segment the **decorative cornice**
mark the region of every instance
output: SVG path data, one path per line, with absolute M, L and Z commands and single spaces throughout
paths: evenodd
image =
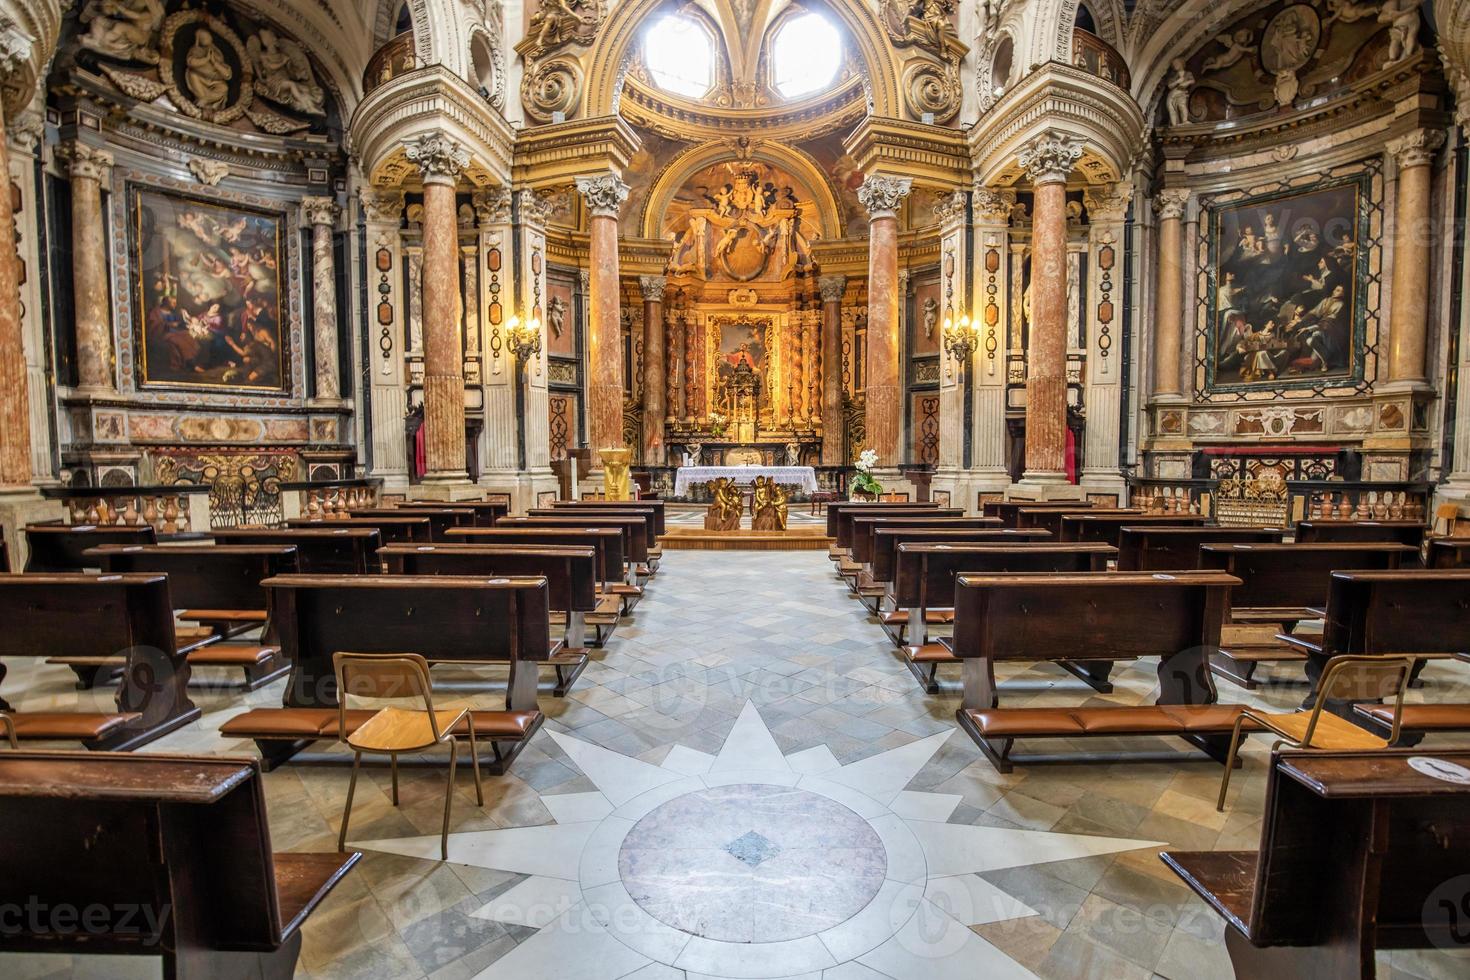
M 1437 129 L 1416 129 L 1388 142 L 1386 146 L 1388 153 L 1395 158 L 1400 169 L 1431 165 L 1446 140 L 1444 132 Z
M 470 162 L 470 152 L 460 144 L 442 133 L 426 133 L 404 144 L 404 156 L 411 163 L 417 166 L 425 183 L 440 183 L 453 185 Z
M 642 298 L 647 302 L 659 303 L 663 301 L 667 280 L 666 276 L 650 275 L 639 276 L 639 282 Z
M 577 177 L 575 181 L 577 191 L 581 194 L 592 217 L 609 217 L 616 218 L 622 205 L 630 192 L 630 188 L 616 174 L 609 173 L 591 177 Z
M 620 116 L 609 116 L 534 127 L 522 130 L 516 136 L 513 169 L 516 183 L 540 189 L 564 186 L 573 182 L 577 176 L 604 169 L 619 173 L 625 169 L 641 145 L 638 133 Z
M 1155 200 L 1155 212 L 1160 220 L 1177 220 L 1183 217 L 1190 197 L 1190 190 L 1181 188 L 1173 188 L 1160 191 Z
M 757 114 L 745 109 L 714 107 L 702 102 L 681 99 L 631 76 L 626 79 L 618 112 L 629 121 L 669 137 L 687 141 L 726 139 L 736 136 L 770 139 L 811 139 L 840 128 L 866 115 L 862 76 L 855 76 L 833 89 L 802 101 L 785 104 Z
M 837 275 L 828 275 L 819 277 L 818 284 L 821 297 L 824 303 L 840 303 L 845 294 L 847 281 L 845 276 Z
M 898 177 L 875 173 L 869 173 L 857 191 L 857 196 L 860 202 L 869 213 L 871 219 L 896 218 L 898 209 L 903 199 L 908 196 L 912 188 L 912 178 Z
M 852 156 L 858 169 L 864 172 L 900 172 L 925 185 L 949 190 L 962 188 L 970 181 L 970 152 L 964 131 L 900 119 L 866 116 L 843 142 L 844 149 Z
M 1021 150 L 1018 156 L 1018 162 L 1033 184 L 1040 184 L 1066 181 L 1083 155 L 1084 144 L 1081 139 L 1065 132 L 1051 131 L 1042 134 Z
M 115 159 L 111 153 L 79 142 L 72 142 L 62 146 L 58 154 L 67 166 L 69 176 L 75 179 L 89 179 L 105 183 Z

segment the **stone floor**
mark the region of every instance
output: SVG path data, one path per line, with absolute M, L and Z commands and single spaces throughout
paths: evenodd
M 926 696 L 821 552 L 669 552 L 646 597 L 564 699 L 542 698 L 550 721 L 507 776 L 486 778 L 486 807 L 476 808 L 470 776 L 460 768 L 448 864 L 437 861 L 444 769 L 405 768 L 400 807 L 390 805 L 386 767 L 360 781 L 350 838 L 367 856 L 307 924 L 300 975 L 315 978 L 619 978 L 695 980 L 718 976 L 920 980 L 988 976 L 1209 978 L 1231 976 L 1219 922 L 1156 858 L 1162 848 L 1252 848 L 1259 840 L 1266 741 L 1252 740 L 1225 814 L 1214 810 L 1221 769 L 1165 740 L 1090 741 L 1085 750 L 1111 756 L 1103 761 L 1036 764 L 998 775 L 953 723 L 956 696 Z M 349 774 L 343 766 L 304 763 L 265 776 L 274 844 L 279 851 L 334 849 Z M 1062 671 L 1045 666 L 1001 673 L 1005 704 L 1138 703 L 1152 696 L 1152 665 L 1119 667 L 1116 693 L 1104 700 Z M 217 726 L 245 704 L 278 704 L 280 683 L 248 696 L 200 689 L 201 722 L 150 746 L 150 750 L 248 754 L 252 746 L 219 738 Z M 89 706 L 96 696 L 72 692 L 66 670 L 17 663 L 5 688 L 20 708 Z M 0 977 L 153 976 L 142 962 L 0 955 Z M 1440 979 L 1470 974 L 1470 960 L 1443 952 L 1385 957 L 1379 975 Z M 442 696 L 493 706 L 503 672 L 435 671 Z M 1254 696 L 1224 684 L 1221 697 L 1285 707 L 1301 699 L 1298 686 Z M 1452 667 L 1435 667 L 1421 696 L 1439 697 L 1459 679 Z M 1058 741 L 1024 747 L 1056 754 L 1080 748 Z M 324 744 L 313 758 L 340 761 L 342 753 Z

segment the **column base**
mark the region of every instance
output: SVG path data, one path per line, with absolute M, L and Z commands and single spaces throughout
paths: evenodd
M 1083 500 L 1085 495 L 1083 486 L 1068 483 L 1065 472 L 1032 471 L 1024 474 L 1020 481 L 1012 485 L 1007 498 L 1035 499 L 1043 501 L 1058 500 Z
M 1115 495 L 1118 506 L 1125 506 L 1128 498 L 1127 482 L 1120 472 L 1113 470 L 1101 470 L 1090 472 L 1085 470 L 1080 478 L 1080 485 L 1085 494 L 1109 493 Z
M 549 490 L 554 496 L 559 488 L 556 476 L 548 469 L 537 469 L 528 471 L 495 471 L 482 474 L 478 487 L 483 491 L 509 494 L 511 498 L 511 512 L 521 514 L 533 507 L 540 506 L 539 496 Z
M 451 501 L 480 499 L 483 495 L 483 491 L 469 480 L 466 473 L 431 473 L 425 476 L 422 482 L 415 487 L 410 487 L 408 493 L 409 499 Z
M 66 513 L 64 505 L 60 501 L 46 500 L 34 486 L 13 488 L 0 488 L 0 523 L 11 558 L 12 568 L 0 571 L 19 571 L 23 568 L 28 554 L 22 529 L 28 524 L 48 520 L 64 520 Z

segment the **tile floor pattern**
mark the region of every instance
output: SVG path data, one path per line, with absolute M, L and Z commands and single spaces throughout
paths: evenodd
M 814 936 L 838 966 L 799 961 L 773 942 L 769 961 L 749 955 L 732 975 L 798 976 L 823 980 L 911 980 L 983 976 L 1211 978 L 1231 976 L 1218 920 L 1156 859 L 1162 848 L 1253 848 L 1259 840 L 1266 742 L 1252 740 L 1225 814 L 1213 810 L 1221 769 L 1165 739 L 1032 743 L 1027 751 L 1108 753 L 1101 761 L 1036 764 L 998 775 L 952 722 L 957 695 L 925 696 L 821 552 L 680 552 L 669 552 L 643 601 L 564 699 L 542 698 L 549 723 L 507 776 L 486 779 L 486 807 L 477 809 L 468 772 L 458 781 L 449 864 L 415 856 L 436 840 L 442 808 L 443 766 L 404 769 L 401 807 L 390 806 L 386 766 L 359 782 L 351 837 L 370 848 L 364 860 L 308 922 L 299 976 L 315 978 L 629 977 L 638 980 L 706 980 L 721 965 L 723 902 L 708 902 L 705 922 L 680 921 L 653 886 L 678 884 L 656 866 L 625 876 L 621 864 L 658 838 L 627 835 L 673 800 L 702 805 L 718 787 L 777 786 L 816 794 L 860 817 L 884 842 L 884 882 L 869 909 L 912 908 L 925 914 L 871 927 L 861 911 L 829 927 L 861 895 L 862 855 L 842 864 L 845 890 L 810 923 Z M 265 776 L 273 839 L 277 850 L 333 849 L 349 774 L 344 766 L 301 764 Z M 1103 698 L 1047 665 L 1000 671 L 1004 704 L 1138 703 L 1152 698 L 1153 665 L 1120 665 L 1114 694 Z M 247 704 L 278 704 L 280 683 L 249 695 L 200 688 L 201 722 L 150 746 L 151 750 L 249 754 L 251 744 L 220 739 L 217 725 Z M 96 696 L 72 691 L 70 671 L 27 663 L 15 663 L 5 689 L 21 709 L 91 707 Z M 149 976 L 144 961 L 0 955 L 0 974 L 8 978 Z M 700 843 L 737 850 L 760 866 L 803 844 L 804 829 L 759 821 L 711 828 Z M 1463 978 L 1470 960 L 1444 952 L 1404 952 L 1381 958 L 1380 977 Z M 504 671 L 436 670 L 441 696 L 493 707 Z M 1413 698 L 1464 699 L 1454 667 L 1435 666 Z M 1253 696 L 1222 684 L 1222 698 L 1288 707 L 1302 696 L 1295 686 Z M 610 922 L 576 912 L 589 882 Z M 827 835 L 839 843 L 863 840 L 852 820 L 842 820 Z M 608 929 L 623 929 L 645 948 L 608 941 Z M 782 790 L 749 791 L 779 808 Z M 314 758 L 341 760 L 342 752 L 324 743 Z M 957 958 L 914 953 L 964 949 Z M 820 863 L 791 867 L 820 874 Z

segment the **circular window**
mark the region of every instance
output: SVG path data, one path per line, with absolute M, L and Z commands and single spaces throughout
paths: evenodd
M 691 16 L 667 16 L 655 22 L 646 33 L 644 41 L 644 61 L 650 76 L 659 87 L 684 96 L 701 97 L 708 93 L 714 82 L 715 55 L 713 41 L 708 31 Z
M 773 88 L 784 97 L 793 98 L 819 91 L 831 85 L 842 63 L 842 35 L 829 20 L 819 15 L 809 13 L 793 17 L 778 29 L 771 46 L 771 76 Z

